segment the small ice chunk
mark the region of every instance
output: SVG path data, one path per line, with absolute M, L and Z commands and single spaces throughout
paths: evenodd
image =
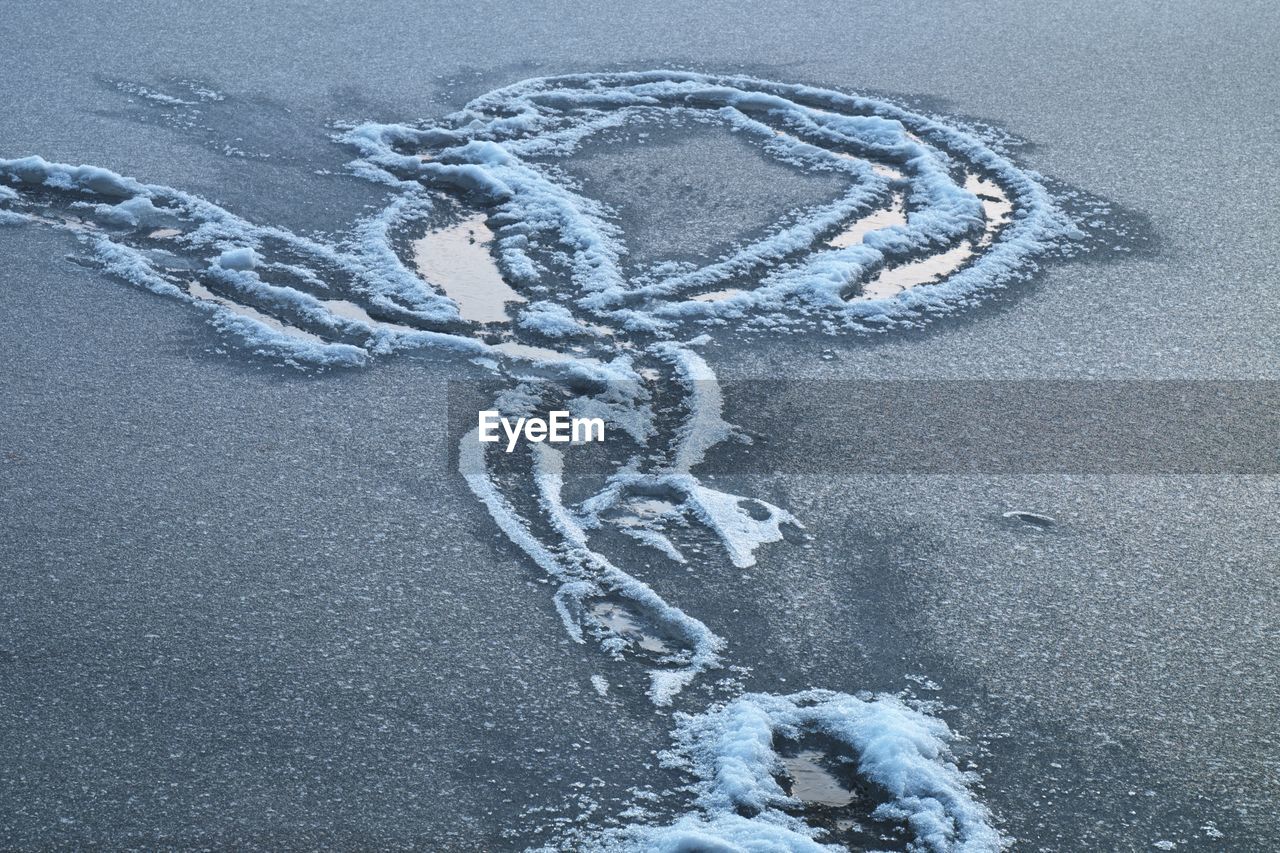
M 1029 511 L 1019 510 L 1013 510 L 1003 513 L 1003 518 L 1020 521 L 1030 526 L 1040 529 L 1045 529 L 1054 525 L 1056 521 L 1053 517 Z
M 259 259 L 255 251 L 248 247 L 239 247 L 222 252 L 216 262 L 218 266 L 224 269 L 245 271 L 253 269 L 257 264 Z

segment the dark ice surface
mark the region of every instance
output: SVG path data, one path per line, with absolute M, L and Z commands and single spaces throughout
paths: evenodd
M 592 137 L 573 157 L 551 160 L 580 183 L 585 194 L 605 202 L 625 224 L 629 260 L 637 265 L 670 260 L 706 264 L 720 257 L 732 242 L 757 237 L 789 213 L 805 206 L 834 201 L 848 183 L 834 175 L 803 172 L 762 156 L 758 147 L 733 135 L 721 124 L 692 124 L 672 120 L 641 123 Z M 619 147 L 629 148 L 625 156 L 618 156 Z
M 656 764 L 670 727 L 614 663 L 567 640 L 544 583 L 445 463 L 444 382 L 480 371 L 446 355 L 402 356 L 360 371 L 306 375 L 242 353 L 187 309 L 70 262 L 74 240 L 35 229 L 0 227 L 0 847 L 414 847 L 447 850 L 512 850 L 554 839 L 558 827 L 622 812 L 632 787 L 670 793 L 680 778 Z M 1113 203 L 1154 238 L 1143 251 L 1053 264 L 1034 281 L 924 330 L 872 336 L 720 336 L 706 356 L 723 378 L 1278 378 L 1277 219 L 1280 13 L 1272 3 L 982 2 L 547 4 L 6 3 L 0 34 L 0 155 L 90 163 L 197 193 L 255 221 L 334 233 L 384 201 L 378 188 L 338 173 L 347 154 L 326 138 L 332 121 L 431 119 L 496 86 L 547 73 L 668 67 L 737 72 L 917 100 L 916 105 L 989 122 L 1031 142 L 1018 162 Z M 751 689 L 904 690 L 941 701 L 983 776 L 981 795 L 1022 850 L 1276 849 L 1280 844 L 1278 485 L 1273 477 L 878 475 L 720 477 L 714 484 L 780 504 L 802 518 L 813 538 L 768 546 L 745 573 L 718 559 L 678 572 L 648 556 L 635 572 L 724 636 Z M 618 168 L 676 189 L 701 175 L 705 234 L 718 240 L 762 224 L 742 212 L 777 209 L 772 163 L 750 181 L 739 156 L 681 156 L 683 137 L 665 158 L 639 143 L 596 155 L 599 180 Z M 167 90 L 189 80 L 227 95 L 191 123 L 175 120 L 118 87 L 119 81 Z M 784 207 L 829 199 L 831 183 L 787 179 Z M 616 199 L 623 225 L 657 229 L 656 200 L 631 213 Z M 1009 510 L 1053 516 L 1049 529 L 1010 523 Z M 680 704 L 699 711 L 709 694 L 695 687 Z M 617 686 L 598 696 L 592 674 Z

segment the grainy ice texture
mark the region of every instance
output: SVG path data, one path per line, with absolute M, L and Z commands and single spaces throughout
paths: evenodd
M 264 314 L 304 332 L 282 346 L 279 328 L 200 295 L 168 299 L 119 281 L 160 267 L 148 244 L 123 252 L 32 224 L 16 183 L 0 195 L 0 682 L 0 846 L 515 849 L 701 835 L 796 847 L 827 824 L 767 793 L 748 817 L 710 804 L 708 738 L 735 712 L 793 725 L 774 744 L 821 733 L 796 697 L 817 686 L 828 710 L 889 709 L 939 758 L 927 770 L 951 785 L 940 836 L 917 819 L 914 837 L 945 850 L 965 825 L 980 845 L 1002 836 L 1024 850 L 1270 849 L 1280 844 L 1274 710 L 1280 703 L 1274 479 L 1229 477 L 779 476 L 666 482 L 659 497 L 713 522 L 727 495 L 751 495 L 720 523 L 754 536 L 740 548 L 627 534 L 607 543 L 659 618 L 628 621 L 618 596 L 580 610 L 501 528 L 448 456 L 444 382 L 489 376 L 506 358 L 380 251 L 405 249 L 379 233 L 397 189 L 346 169 L 354 150 L 332 138 L 365 125 L 432 127 L 473 99 L 533 77 L 673 68 L 850 91 L 979 130 L 1020 168 L 1043 172 L 1056 199 L 1106 198 L 1099 248 L 923 327 L 871 333 L 815 319 L 815 304 L 743 335 L 732 312 L 758 303 L 663 299 L 644 335 L 695 318 L 734 320 L 691 349 L 653 350 L 651 361 L 676 381 L 706 365 L 721 377 L 1276 377 L 1276 266 L 1277 12 L 1272 4 L 1104 3 L 632 4 L 603 16 L 594 4 L 453 5 L 93 4 L 17 3 L 0 29 L 0 158 L 96 165 L 82 189 L 113 192 L 113 174 L 175 192 L 207 231 L 164 263 L 177 280 L 193 265 L 230 296 L 288 276 L 297 288 L 253 294 Z M 601 204 L 601 220 L 637 241 L 615 268 L 654 287 L 848 199 L 849 177 L 783 162 L 722 127 L 690 122 L 616 129 L 568 157 L 527 154 Z M 542 293 L 518 310 L 520 333 L 589 357 L 594 325 L 618 321 L 607 285 L 598 304 L 577 305 L 585 291 Z M 175 225 L 131 188 L 116 199 L 61 198 L 111 207 L 63 211 L 120 230 Z M 337 310 L 315 282 L 355 282 L 384 329 Z M 763 749 L 751 783 L 763 791 L 784 772 Z M 546 458 L 527 473 L 547 497 L 558 482 Z M 775 285 L 810 296 L 797 263 Z M 1047 530 L 1004 517 L 1011 510 L 1053 517 Z M 888 823 L 938 810 L 896 811 L 878 781 Z M 828 725 L 826 748 L 865 749 Z M 549 501 L 523 508 L 572 528 Z M 293 371 L 315 359 L 360 370 Z M 450 212 L 404 205 L 405 219 Z M 379 296 L 409 313 L 379 313 Z

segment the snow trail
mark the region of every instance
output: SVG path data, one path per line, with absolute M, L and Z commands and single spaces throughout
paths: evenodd
M 700 353 L 705 328 L 853 330 L 919 324 L 1032 274 L 1038 261 L 1080 234 L 1040 181 L 977 134 L 886 101 L 745 77 L 656 71 L 536 78 L 490 92 L 433 124 L 365 124 L 347 128 L 338 139 L 356 152 L 352 172 L 387 186 L 390 202 L 338 241 L 328 242 L 249 222 L 197 196 L 93 167 L 52 163 L 36 156 L 0 161 L 0 224 L 41 224 L 73 233 L 105 271 L 138 286 L 189 303 L 248 348 L 305 369 L 349 368 L 414 348 L 452 349 L 509 381 L 492 406 L 508 417 L 560 408 L 605 419 L 629 452 L 592 496 L 567 499 L 565 470 L 578 451 L 534 444 L 507 455 L 466 435 L 460 442 L 459 471 L 504 534 L 558 585 L 553 601 L 570 637 L 647 669 L 651 701 L 667 707 L 691 681 L 725 663 L 724 639 L 603 553 L 596 541 L 614 531 L 647 546 L 672 565 L 694 565 L 685 545 L 696 530 L 720 543 L 733 566 L 746 568 L 801 520 L 765 501 L 727 494 L 704 485 L 695 471 L 714 446 L 741 438 L 724 419 L 716 374 Z M 1002 839 L 945 752 L 952 736 L 944 723 L 896 700 L 811 691 L 791 696 L 744 695 L 695 717 L 679 716 L 676 757 L 697 779 L 696 811 L 669 827 L 638 826 L 596 838 L 607 849 L 827 850 L 775 780 L 781 768 L 774 739 L 811 729 L 854 753 L 859 774 L 885 796 L 877 813 L 909 825 L 917 850 L 968 852 L 999 849 Z M 579 193 L 554 166 L 598 132 L 664 117 L 717 123 L 754 141 L 763 153 L 800 169 L 835 172 L 849 185 L 838 199 L 789 220 L 705 265 L 629 265 L 625 237 L 605 206 Z M 499 303 L 487 305 L 467 282 L 481 282 Z

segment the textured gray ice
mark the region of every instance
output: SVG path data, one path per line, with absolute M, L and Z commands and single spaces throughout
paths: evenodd
M 441 382 L 466 370 L 451 362 L 410 359 L 339 377 L 304 378 L 215 350 L 219 341 L 189 312 L 61 260 L 74 244 L 36 229 L 0 229 L 0 567 L 0 669 L 0 839 L 7 847 L 84 842 L 519 848 L 542 828 L 637 785 L 671 786 L 671 775 L 651 767 L 668 725 L 638 696 L 592 689 L 603 663 L 567 647 L 545 591 L 443 462 Z M 1055 265 L 1033 285 L 930 330 L 874 339 L 762 338 L 710 350 L 720 376 L 1275 377 L 1278 336 L 1275 199 L 1280 79 L 1271 48 L 1280 23 L 1274 4 L 1002 3 L 634 4 L 601 17 L 593 4 L 380 4 L 363 9 L 213 3 L 157 13 L 154 4 L 14 4 L 0 33 L 0 155 L 92 163 L 215 199 L 248 218 L 306 230 L 347 222 L 381 197 L 364 182 L 314 173 L 345 159 L 325 136 L 329 120 L 430 118 L 494 87 L 535 74 L 675 65 L 931 99 L 926 105 L 983 118 L 1037 143 L 1019 161 L 1148 217 L 1159 251 L 1122 260 Z M 1277 745 L 1269 726 L 1277 701 L 1275 481 L 1216 478 L 779 478 L 744 489 L 795 511 L 816 537 L 809 546 L 772 545 L 747 579 L 730 567 L 652 577 L 653 584 L 726 635 L 757 689 L 901 689 L 906 674 L 932 679 L 981 754 L 988 803 L 1028 849 L 1146 849 L 1159 839 L 1208 850 L 1211 821 L 1230 850 L 1276 846 Z M 162 85 L 185 77 L 228 94 L 203 125 L 180 131 L 140 120 L 110 79 Z M 1060 523 L 1044 533 L 1006 525 L 1006 509 L 1042 511 Z M 728 165 L 705 180 L 762 200 L 769 194 Z

